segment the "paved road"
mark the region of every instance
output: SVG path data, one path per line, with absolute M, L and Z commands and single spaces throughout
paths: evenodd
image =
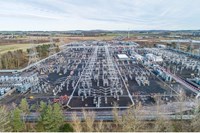
M 99 120 L 112 121 L 114 120 L 114 116 L 113 116 L 111 111 L 109 112 L 105 112 L 99 111 L 101 112 L 96 112 L 95 115 L 95 120 Z M 181 115 L 183 116 L 179 115 L 162 115 L 162 117 L 167 119 L 174 120 L 178 120 L 182 119 L 185 120 L 189 120 L 195 117 L 193 116 L 195 115 Z M 141 120 L 145 120 L 148 121 L 155 120 L 159 117 L 155 115 L 138 115 L 135 117 Z M 29 122 L 33 122 L 37 121 L 37 120 L 39 117 L 39 113 L 31 113 L 31 114 L 25 117 L 26 118 L 25 120 Z M 65 115 L 65 120 L 68 121 L 72 121 L 72 113 L 74 112 L 66 112 Z M 80 120 L 84 120 L 84 117 L 82 112 L 76 112 L 77 116 Z M 119 112 L 119 116 L 121 117 L 123 113 L 124 112 Z

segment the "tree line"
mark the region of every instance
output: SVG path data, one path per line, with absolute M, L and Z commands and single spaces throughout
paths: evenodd
M 8 51 L 8 52 L 1 55 L 0 56 L 0 69 L 8 69 L 19 68 L 23 66 L 25 62 L 28 62 L 28 59 L 25 52 L 22 51 L 24 50 L 17 50 L 15 51 Z
M 19 69 L 25 67 L 28 63 L 28 53 L 30 50 L 31 49 L 27 49 L 27 51 L 24 51 L 20 49 L 19 50 L 11 51 L 9 51 L 5 53 L 0 55 L 0 69 Z M 44 45 L 40 45 L 36 46 L 36 49 L 38 53 L 38 55 L 40 58 L 41 59 L 48 57 L 50 44 L 42 44 Z M 58 46 L 56 46 L 56 52 L 60 51 L 59 50 Z
M 64 115 L 61 106 L 57 103 L 52 104 L 48 104 L 42 101 L 40 103 L 38 108 L 37 109 L 35 105 L 29 106 L 29 105 L 26 99 L 24 97 L 24 100 L 23 98 L 18 106 L 14 105 L 13 105 L 12 109 L 8 109 L 5 105 L 0 107 L 0 116 L 1 114 L 0 121 L 0 131 L 3 132 L 45 132 L 43 131 L 48 132 L 67 131 L 73 131 L 73 128 L 68 124 L 64 122 Z M 32 113 L 31 110 L 35 110 L 39 115 L 39 116 L 38 120 L 34 123 L 32 123 L 26 122 L 26 116 L 30 115 Z
M 147 121 L 141 120 L 136 117 L 139 115 L 145 115 L 140 112 L 142 106 L 140 105 L 135 108 L 131 107 L 125 111 L 122 116 L 119 115 L 119 111 L 116 104 L 112 111 L 114 119 L 113 121 L 105 121 L 101 120 L 99 121 L 95 121 L 95 112 L 91 111 L 82 110 L 83 117 L 81 120 L 75 112 L 70 117 L 73 119 L 67 123 L 64 118 L 69 116 L 65 116 L 61 106 L 57 103 L 52 104 L 48 104 L 40 100 L 39 106 L 32 105 L 30 106 L 25 98 L 23 98 L 18 106 L 13 105 L 13 109 L 9 109 L 5 106 L 0 106 L 0 131 L 3 132 L 7 131 L 8 132 L 14 131 L 17 132 L 77 132 L 134 132 L 138 132 L 142 131 L 145 132 L 149 131 L 164 132 L 189 132 L 193 131 L 200 132 L 200 106 L 197 107 L 194 112 L 195 117 L 191 120 L 184 120 L 182 119 L 173 121 L 165 118 L 161 115 L 158 115 L 157 119 L 153 121 Z M 34 110 L 36 114 L 39 114 L 38 120 L 33 123 L 25 122 L 25 118 Z

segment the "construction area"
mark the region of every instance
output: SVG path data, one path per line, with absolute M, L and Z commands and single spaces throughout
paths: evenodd
M 191 110 L 193 107 L 194 100 L 199 97 L 200 85 L 200 59 L 168 48 L 141 48 L 139 44 L 130 41 L 128 46 L 127 42 L 105 41 L 85 41 L 81 42 L 74 42 L 60 46 L 60 52 L 56 53 L 53 45 L 49 48 L 50 56 L 42 60 L 38 60 L 38 54 L 34 46 L 29 53 L 29 64 L 27 67 L 20 70 L 0 70 L 0 93 L 1 103 L 5 104 L 9 104 L 13 102 L 19 103 L 20 99 L 26 97 L 31 105 L 42 100 L 51 103 L 57 102 L 62 104 L 64 109 L 69 110 L 76 110 L 89 109 L 96 110 L 111 109 L 117 104 L 118 108 L 124 109 L 141 104 L 144 106 L 144 110 L 151 112 L 155 110 L 155 107 L 158 97 L 161 99 L 163 105 L 165 105 L 165 111 L 169 113 L 176 113 L 176 105 L 179 101 L 179 96 L 184 94 L 186 97 L 184 111 Z

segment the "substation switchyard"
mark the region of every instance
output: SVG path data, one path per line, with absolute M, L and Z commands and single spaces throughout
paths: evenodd
M 86 41 L 82 42 L 76 42 L 61 46 L 58 53 L 53 52 L 54 47 L 50 46 L 51 53 L 48 58 L 38 60 L 37 51 L 32 50 L 32 51 L 29 55 L 30 59 L 29 64 L 26 68 L 19 70 L 0 70 L 0 88 L 1 102 L 4 103 L 18 102 L 20 98 L 27 97 L 30 103 L 36 103 L 41 100 L 52 103 L 53 102 L 58 102 L 62 104 L 65 109 L 112 109 L 117 103 L 117 107 L 122 109 L 137 105 L 141 103 L 144 106 L 154 106 L 156 102 L 155 98 L 160 97 L 163 103 L 167 104 L 170 103 L 177 102 L 178 96 L 184 92 L 186 96 L 192 99 L 198 98 L 200 89 L 200 59 L 166 48 L 140 48 L 138 44 L 133 42 L 105 41 Z

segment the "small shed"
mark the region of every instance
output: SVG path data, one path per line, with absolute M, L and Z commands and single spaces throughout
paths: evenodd
M 129 57 L 125 54 L 119 54 L 117 55 L 119 59 L 124 60 L 129 59 Z

